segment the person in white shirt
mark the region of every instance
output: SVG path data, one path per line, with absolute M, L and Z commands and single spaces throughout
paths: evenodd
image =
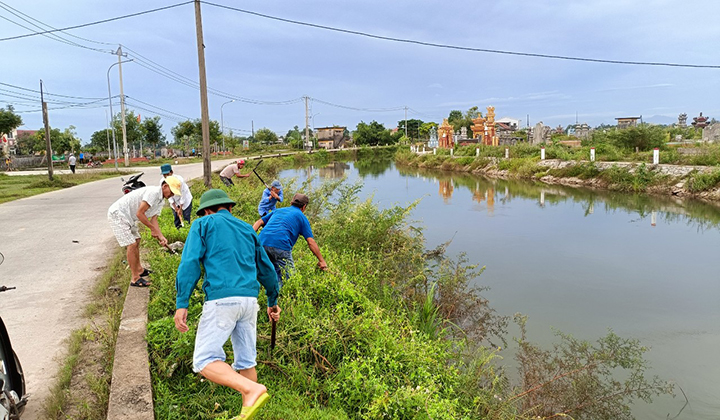
M 142 268 L 140 261 L 139 247 L 141 237 L 139 233 L 137 223 L 138 221 L 150 228 L 152 236 L 157 239 L 161 246 L 167 246 L 168 241 L 163 235 L 159 227 L 157 218 L 161 211 L 164 204 L 164 200 L 181 194 L 181 181 L 173 176 L 165 178 L 161 186 L 153 186 L 136 189 L 125 195 L 111 205 L 108 211 L 108 219 L 118 242 L 121 247 L 127 247 L 127 260 L 132 272 L 131 286 L 146 287 L 151 284 L 142 277 L 149 275 L 149 270 Z
M 174 196 L 168 200 L 174 211 L 174 219 L 175 227 L 179 230 L 182 226 L 182 218 L 190 224 L 192 211 L 192 203 L 193 197 L 186 182 L 184 180 L 180 175 L 175 175 L 170 164 L 163 164 L 161 167 L 161 171 L 163 178 L 160 183 L 170 176 L 173 176 L 179 179 L 181 183 L 181 192 L 180 196 Z
M 73 174 L 75 173 L 76 165 L 76 157 L 71 153 L 68 160 L 69 166 Z

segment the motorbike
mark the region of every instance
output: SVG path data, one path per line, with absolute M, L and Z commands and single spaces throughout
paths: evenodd
M 138 179 L 145 173 L 140 172 L 142 173 L 130 177 L 126 182 L 124 178 L 120 178 L 124 183 L 122 187 L 122 190 L 125 195 L 132 191 L 146 186 L 146 184 Z
M 1 316 L 0 318 L 0 420 L 19 420 L 25 408 L 28 398 L 26 391 L 24 375 L 19 359 L 13 349 L 10 340 L 9 335 Z M 0 292 L 4 292 L 16 288 L 3 286 L 0 286 Z M 0 253 L 0 265 L 4 259 Z

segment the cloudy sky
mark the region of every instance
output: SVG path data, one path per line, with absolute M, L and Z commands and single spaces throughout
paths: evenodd
M 495 106 L 497 117 L 509 117 L 563 127 L 578 120 L 594 126 L 613 122 L 616 117 L 642 115 L 645 120 L 671 124 L 682 111 L 692 117 L 702 114 L 720 119 L 720 69 L 598 63 L 501 54 L 389 41 L 282 21 L 250 13 L 381 36 L 458 47 L 606 60 L 720 66 L 718 53 L 720 1 L 524 0 L 422 2 L 401 0 L 327 1 L 215 0 L 202 5 L 209 98 L 210 118 L 221 121 L 221 105 L 234 97 L 236 101 L 223 106 L 224 124 L 242 135 L 264 126 L 280 134 L 305 123 L 304 95 L 310 97 L 311 127 L 342 125 L 354 130 L 358 122 L 376 120 L 392 128 L 406 116 L 439 123 L 452 109 Z M 201 116 L 194 8 L 192 4 L 48 35 L 6 39 L 45 29 L 70 27 L 177 4 L 171 1 L 0 0 L 0 50 L 4 59 L 0 72 L 0 107 L 11 103 L 22 116 L 27 129 L 38 129 L 42 124 L 38 93 L 40 78 L 50 94 L 50 126 L 63 128 L 74 125 L 83 141 L 106 124 L 108 68 L 118 59 L 110 53 L 120 44 L 133 62 L 123 64 L 124 88 L 129 108 L 145 117 L 159 115 L 170 140 L 170 129 L 180 120 Z M 119 94 L 117 65 L 110 71 L 112 95 Z M 218 5 L 241 8 L 244 12 L 223 8 Z

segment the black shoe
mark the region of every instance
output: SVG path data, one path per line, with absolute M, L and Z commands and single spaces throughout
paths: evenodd
M 153 273 L 152 272 L 152 271 L 146 268 L 145 267 L 143 271 L 140 276 L 141 277 L 146 277 Z

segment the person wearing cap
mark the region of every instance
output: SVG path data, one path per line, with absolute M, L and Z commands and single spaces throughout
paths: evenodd
M 236 162 L 227 166 L 221 171 L 219 175 L 221 180 L 226 186 L 230 187 L 234 185 L 232 178 L 234 176 L 241 178 L 245 178 L 250 176 L 250 174 L 240 174 L 240 170 L 244 167 L 245 161 L 242 159 L 238 159 Z
M 310 250 L 318 260 L 317 266 L 323 270 L 327 270 L 327 265 L 320 252 L 319 247 L 313 237 L 312 231 L 308 220 L 304 213 L 309 202 L 309 198 L 305 195 L 299 193 L 294 196 L 290 207 L 281 208 L 271 212 L 256 221 L 252 227 L 256 231 L 264 226 L 258 237 L 275 269 L 278 281 L 281 288 L 283 283 L 283 276 L 286 281 L 290 276 L 290 272 L 294 269 L 294 262 L 292 256 L 292 249 L 300 235 L 304 237 Z
M 161 246 L 167 246 L 167 240 L 163 235 L 159 227 L 157 219 L 164 205 L 164 200 L 181 194 L 181 181 L 172 175 L 163 180 L 161 185 L 144 187 L 134 190 L 124 195 L 110 206 L 107 216 L 119 245 L 127 248 L 127 261 L 132 272 L 131 281 L 131 286 L 146 287 L 151 284 L 143 278 L 149 275 L 149 271 L 141 266 L 139 250 L 141 237 L 138 231 L 137 221 L 140 222 L 149 228 L 153 237 L 157 239 Z
M 275 210 L 277 202 L 283 202 L 283 196 L 282 185 L 278 180 L 274 180 L 271 184 L 269 188 L 266 188 L 263 192 L 263 194 L 258 206 L 258 212 L 261 217 L 266 215 L 266 214 Z
M 240 418 L 252 418 L 256 412 L 269 398 L 266 387 L 257 382 L 256 361 L 256 324 L 259 307 L 257 301 L 260 285 L 265 288 L 267 299 L 267 315 L 276 322 L 280 317 L 280 309 L 277 304 L 279 288 L 273 267 L 257 236 L 249 224 L 233 216 L 231 212 L 235 204 L 223 190 L 212 189 L 202 195 L 197 213 L 201 217 L 193 223 L 186 240 L 176 278 L 176 310 L 174 318 L 176 328 L 183 333 L 188 331 L 187 318 L 189 303 L 197 282 L 204 273 L 202 288 L 206 296 L 197 329 L 193 358 L 193 370 L 213 382 L 233 388 L 242 394 L 243 406 Z M 223 346 L 231 338 L 234 360 L 232 365 L 225 363 L 226 355 Z
M 182 225 L 181 219 L 183 219 L 189 223 L 191 221 L 192 205 L 192 201 L 193 197 L 186 182 L 184 180 L 180 175 L 175 175 L 170 164 L 163 164 L 161 167 L 161 171 L 163 178 L 161 181 L 170 176 L 173 176 L 179 179 L 181 183 L 181 195 L 172 197 L 168 200 L 174 211 L 174 223 L 176 228 L 179 229 Z
M 76 165 L 76 158 L 73 153 L 71 153 L 68 160 L 70 170 L 71 170 L 73 174 L 75 173 Z

